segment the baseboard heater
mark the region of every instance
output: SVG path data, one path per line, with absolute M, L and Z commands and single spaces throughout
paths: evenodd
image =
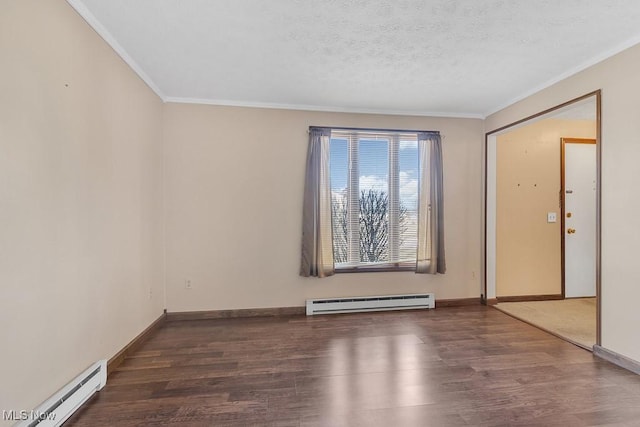
M 383 296 L 352 297 L 342 298 L 318 299 L 311 299 L 306 301 L 306 315 L 311 315 L 360 312 L 400 310 L 411 309 L 426 309 L 435 308 L 435 297 L 433 293 L 427 293 L 425 294 L 391 295 Z
M 87 369 L 72 381 L 35 409 L 31 411 L 22 411 L 16 414 L 17 419 L 22 420 L 14 427 L 47 427 L 60 426 L 85 402 L 97 391 L 101 390 L 106 383 L 107 373 L 107 360 L 100 360 Z

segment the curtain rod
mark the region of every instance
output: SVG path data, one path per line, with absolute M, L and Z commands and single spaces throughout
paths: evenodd
M 309 126 L 309 130 L 316 128 L 317 129 L 324 129 L 328 128 L 334 130 L 350 130 L 357 131 L 380 132 L 384 132 L 407 133 L 423 133 L 440 134 L 440 131 L 417 130 L 399 129 L 391 129 L 369 128 L 361 128 L 345 127 L 323 126 Z

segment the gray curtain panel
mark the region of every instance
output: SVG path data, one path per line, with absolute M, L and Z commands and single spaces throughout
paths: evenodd
M 315 276 L 321 278 L 335 274 L 333 252 L 333 237 L 331 207 L 331 194 L 329 168 L 329 149 L 331 128 L 310 128 L 304 193 L 303 212 L 303 225 L 300 276 Z
M 418 133 L 418 141 L 420 172 L 419 183 L 418 234 L 416 273 L 427 274 L 445 273 L 446 269 L 445 258 L 444 235 L 443 172 L 441 137 L 438 133 Z

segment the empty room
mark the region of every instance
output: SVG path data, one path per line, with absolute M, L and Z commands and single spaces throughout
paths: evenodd
M 592 1 L 410 0 L 406 1 L 188 0 L 4 0 L 0 5 L 0 372 L 0 426 L 518 426 L 637 425 L 640 414 L 639 270 L 635 266 L 640 238 L 640 175 L 640 5 L 636 0 Z M 555 304 L 536 319 L 527 317 L 540 304 Z M 569 307 L 589 306 L 583 321 Z

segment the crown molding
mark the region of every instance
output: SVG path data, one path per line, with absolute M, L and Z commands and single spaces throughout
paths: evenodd
M 303 111 L 312 111 L 342 113 L 370 114 L 431 117 L 454 118 L 479 119 L 484 119 L 484 115 L 473 113 L 437 112 L 429 111 L 398 110 L 376 109 L 354 108 L 347 107 L 323 106 L 295 104 L 271 103 L 214 99 L 200 98 L 166 97 L 163 101 L 173 103 L 196 104 L 204 105 L 223 106 L 257 108 L 290 110 Z
M 90 26 L 122 59 L 144 82 L 161 100 L 165 101 L 165 95 L 155 83 L 142 69 L 136 62 L 117 41 L 112 35 L 80 0 L 65 0 Z

